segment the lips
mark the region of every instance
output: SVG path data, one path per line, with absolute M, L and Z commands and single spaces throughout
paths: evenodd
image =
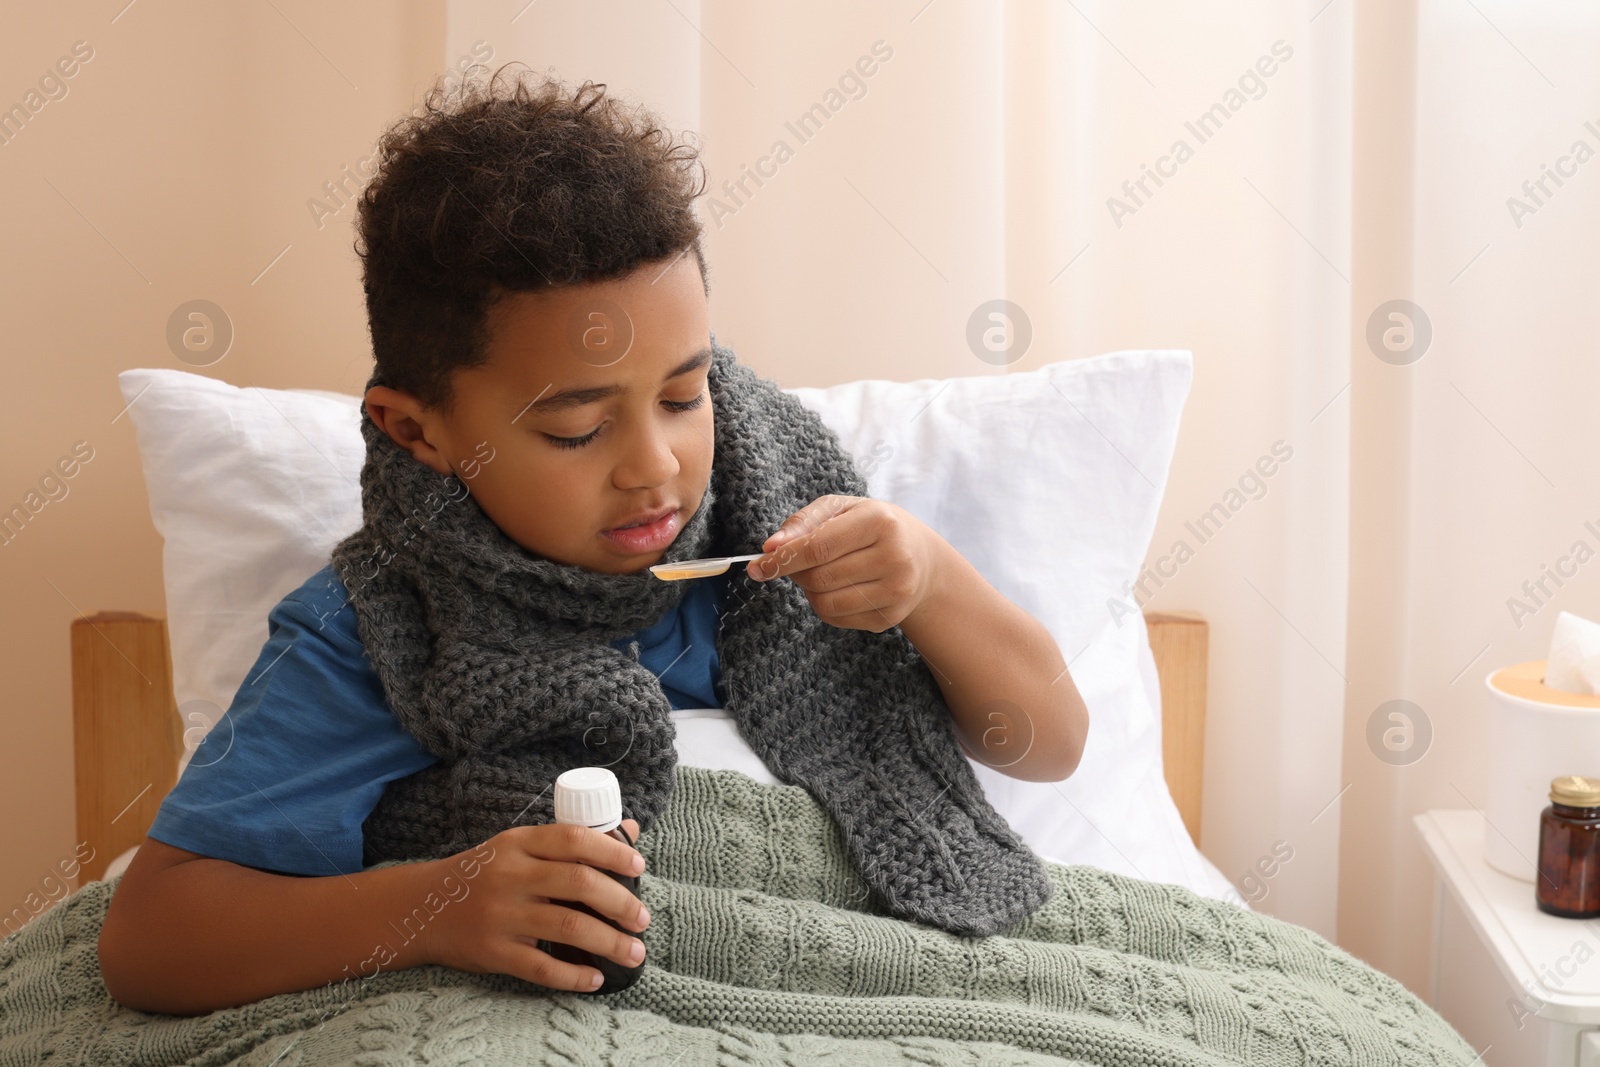
M 679 509 L 675 506 L 667 506 L 648 511 L 636 513 L 630 518 L 612 527 L 607 528 L 607 532 L 615 530 L 641 526 L 656 522 Z
M 673 542 L 680 528 L 679 508 L 671 507 L 645 513 L 639 513 L 623 524 L 603 531 L 601 536 L 615 548 L 630 556 L 655 553 L 665 549 Z

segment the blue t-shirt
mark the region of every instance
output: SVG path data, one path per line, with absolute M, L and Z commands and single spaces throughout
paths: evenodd
M 260 869 L 300 875 L 332 875 L 362 870 L 363 823 L 379 801 L 386 784 L 432 765 L 437 758 L 403 727 L 389 706 L 380 679 L 366 655 L 344 587 L 329 564 L 280 601 L 268 615 L 268 639 L 223 718 L 212 728 L 159 810 L 148 836 L 174 847 Z M 641 664 L 656 674 L 672 708 L 722 707 L 723 699 L 715 640 L 726 576 L 691 582 L 679 606 L 653 626 L 611 643 L 622 652 L 637 639 Z

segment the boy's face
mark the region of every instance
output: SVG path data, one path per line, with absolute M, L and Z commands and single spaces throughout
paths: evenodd
M 366 404 L 374 420 L 417 459 L 443 475 L 455 471 L 489 519 L 522 548 L 552 560 L 605 573 L 631 573 L 658 562 L 701 501 L 712 469 L 714 426 L 707 376 L 711 356 L 707 305 L 696 258 L 686 253 L 671 263 L 648 264 L 621 279 L 569 287 L 550 293 L 508 295 L 490 312 L 489 358 L 484 364 L 452 374 L 454 397 L 450 412 L 424 408 L 413 397 L 382 386 L 369 391 Z M 646 525 L 617 529 L 643 518 L 657 519 Z

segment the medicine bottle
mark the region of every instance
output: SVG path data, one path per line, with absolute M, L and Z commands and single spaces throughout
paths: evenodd
M 1566 776 L 1552 780 L 1549 796 L 1552 803 L 1543 810 L 1540 821 L 1538 869 L 1536 883 L 1536 902 L 1539 909 L 1554 915 L 1573 918 L 1600 917 L 1600 777 Z
M 605 767 L 583 767 L 568 770 L 556 778 L 553 801 L 556 822 L 586 825 L 631 846 L 635 844 L 621 825 L 622 808 L 619 784 L 613 772 Z M 537 946 L 558 960 L 599 969 L 605 980 L 594 992 L 600 994 L 616 992 L 631 986 L 643 971 L 646 962 L 630 967 L 619 964 L 609 958 L 572 946 L 540 940 Z M 642 934 L 629 930 L 581 902 L 553 899 L 551 903 L 572 908 L 592 916 L 643 941 Z M 639 877 L 622 875 L 608 869 L 597 867 L 638 897 Z

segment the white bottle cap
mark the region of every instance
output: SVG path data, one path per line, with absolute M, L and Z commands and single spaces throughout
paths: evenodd
M 609 831 L 620 825 L 622 810 L 619 784 L 615 774 L 607 767 L 581 767 L 568 770 L 556 778 L 553 801 L 556 823 L 585 825 L 603 832 Z

